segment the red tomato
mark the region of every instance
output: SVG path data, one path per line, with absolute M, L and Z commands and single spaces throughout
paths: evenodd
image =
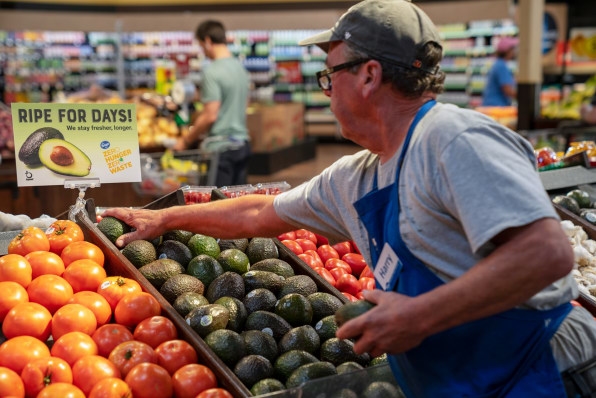
M 35 398 L 42 389 L 48 385 L 59 382 L 72 383 L 73 380 L 71 367 L 67 362 L 60 358 L 50 356 L 50 357 L 39 358 L 30 362 L 26 365 L 21 373 L 21 378 L 24 384 L 27 396 Z
M 317 239 L 315 234 L 311 231 L 304 229 L 299 229 L 295 231 L 296 237 L 296 239 L 306 239 L 311 240 L 316 246 L 317 242 Z
M 366 277 L 361 277 L 359 280 L 362 290 L 372 290 L 376 288 L 375 282 L 374 278 Z
M 26 290 L 23 286 L 16 282 L 12 281 L 4 281 L 0 283 L 0 291 L 3 294 L 0 294 L 0 323 L 3 322 L 8 312 L 16 305 L 24 302 L 28 302 L 28 295 Z
M 315 243 L 308 239 L 301 238 L 297 238 L 295 241 L 300 245 L 303 251 L 303 252 L 307 250 L 312 250 L 316 251 L 317 247 Z
M 345 268 L 336 267 L 338 268 L 335 268 L 328 270 L 329 272 L 333 277 L 336 282 L 342 275 L 349 274 L 348 271 L 347 272 Z
M 50 247 L 50 244 L 48 239 L 44 232 L 38 227 L 31 226 L 24 229 L 15 237 L 10 242 L 7 250 L 9 254 L 18 254 L 24 256 L 34 251 L 49 251 Z
M 341 292 L 350 302 L 354 302 L 359 300 L 358 298 L 346 292 Z
M 323 263 L 325 263 L 328 259 L 333 258 L 338 259 L 340 258 L 338 253 L 332 246 L 328 245 L 322 245 L 317 248 L 317 252 L 319 255 Z
M 316 274 L 318 274 L 330 284 L 335 287 L 336 281 L 334 277 L 329 270 L 328 270 L 323 267 L 317 267 L 313 269 L 318 273 Z
M 87 397 L 88 398 L 132 398 L 132 392 L 130 388 L 126 382 L 119 378 L 113 377 L 109 377 L 99 380 L 94 386 L 91 390 Z
M 360 274 L 360 278 L 367 277 L 369 277 L 374 279 L 374 274 L 370 267 L 366 266 L 362 271 Z
M 196 398 L 233 398 L 232 394 L 230 394 L 227 390 L 220 388 L 213 388 L 204 391 L 195 397 Z
M 303 253 L 306 254 L 310 255 L 315 259 L 315 263 L 316 267 L 324 267 L 324 264 L 316 250 L 307 250 Z
M 362 290 L 360 284 L 358 280 L 355 276 L 350 274 L 346 274 L 341 276 L 336 282 L 336 288 L 342 292 L 348 293 L 354 296 Z
M 84 240 L 84 234 L 81 228 L 76 222 L 69 220 L 55 220 L 45 232 L 50 244 L 50 251 L 58 255 L 60 255 L 63 249 L 69 244 L 76 241 L 80 241 Z
M 302 254 L 304 251 L 300 245 L 294 240 L 284 240 L 280 242 L 289 249 L 295 254 L 298 255 L 298 254 Z
M 342 241 L 344 242 L 340 242 L 333 245 L 331 246 L 335 249 L 339 256 L 339 258 L 343 257 L 345 254 L 353 252 L 353 249 L 351 244 L 350 241 Z
M 144 342 L 153 348 L 155 348 L 165 341 L 173 340 L 178 338 L 178 333 L 175 324 L 169 319 L 160 315 L 149 317 L 139 323 L 135 328 L 133 334 L 135 340 Z
M 155 297 L 149 293 L 145 292 L 131 292 L 133 293 L 126 294 L 117 304 L 114 311 L 114 315 L 116 322 L 125 326 L 133 327 L 139 324 L 143 320 L 150 317 L 160 315 L 161 311 L 161 306 Z
M 317 241 L 317 245 L 319 246 L 323 245 L 327 245 L 329 244 L 329 240 L 325 237 L 321 235 L 315 233 L 314 235 L 315 235 Z
M 34 337 L 28 336 L 18 336 L 7 340 L 0 345 L 0 366 L 7 367 L 14 371 L 20 375 L 25 366 L 30 362 L 36 359 L 50 356 L 50 351 L 48 347 L 45 343 Z
M 96 291 L 107 300 L 113 311 L 120 300 L 123 297 L 127 294 L 134 292 L 141 292 L 142 289 L 139 283 L 133 279 L 119 276 L 109 276 L 104 279 Z
M 66 267 L 73 261 L 81 259 L 89 259 L 94 261 L 98 264 L 104 266 L 105 256 L 102 250 L 94 244 L 86 241 L 76 241 L 67 245 L 62 251 L 60 255 Z
M 11 309 L 6 316 L 2 325 L 2 332 L 8 339 L 18 336 L 32 336 L 44 342 L 48 339 L 51 332 L 51 327 L 52 315 L 47 309 L 38 303 L 28 302 L 24 302 L 18 304 Z
M 73 384 L 78 387 L 87 395 L 98 382 L 103 379 L 112 377 L 121 378 L 120 371 L 112 362 L 105 358 L 98 355 L 88 355 L 77 360 L 72 367 L 73 380 Z
M 364 296 L 361 290 L 360 292 L 359 292 L 354 296 L 359 300 L 363 300 L 364 298 Z
M 32 280 L 32 268 L 30 264 L 24 256 L 17 254 L 8 254 L 0 257 L 0 281 L 13 281 L 18 283 L 26 289 Z
M 296 235 L 294 231 L 288 231 L 290 232 L 283 233 L 277 236 L 277 239 L 281 241 L 286 240 L 294 240 L 296 239 Z
M 67 266 L 62 276 L 65 279 L 70 283 L 75 293 L 86 290 L 91 291 L 96 291 L 100 284 L 107 276 L 106 270 L 103 267 L 92 260 L 86 259 L 80 259 L 72 262 Z
M 66 304 L 80 304 L 90 309 L 94 314 L 97 321 L 97 326 L 103 325 L 109 322 L 112 315 L 112 311 L 110 305 L 104 297 L 94 291 L 81 291 L 74 294 Z
M 187 341 L 178 339 L 168 341 L 161 344 L 154 349 L 157 355 L 157 363 L 171 374 L 174 374 L 176 370 L 185 365 L 193 363 L 197 363 L 198 359 L 195 349 Z
M 66 304 L 73 295 L 73 290 L 70 284 L 63 278 L 56 275 L 49 274 L 45 275 L 41 275 L 34 279 L 32 281 L 27 288 L 27 292 L 29 296 L 29 300 L 40 304 L 45 307 L 53 314 L 61 307 Z
M 173 394 L 172 380 L 170 375 L 166 369 L 154 363 L 141 363 L 132 368 L 124 379 L 131 389 L 134 398 L 171 398 Z
M 46 387 L 38 394 L 36 398 L 58 398 L 56 397 L 65 398 L 85 398 L 85 395 L 81 389 L 74 385 L 70 383 L 58 382 L 60 383 L 54 383 Z
M 109 354 L 108 358 L 119 370 L 122 376 L 125 377 L 132 368 L 138 364 L 146 362 L 157 363 L 157 355 L 154 349 L 146 343 L 134 340 L 128 340 L 130 341 L 125 341 L 117 345 Z
M 5 367 L 0 367 L 0 397 L 8 397 L 21 398 L 25 396 L 25 387 L 23 382 L 19 375 L 14 371 L 9 368 Z
M 342 257 L 342 260 L 349 264 L 352 270 L 352 274 L 358 277 L 367 265 L 364 258 L 361 254 L 353 253 L 348 253 Z
M 358 248 L 355 243 L 356 242 L 351 241 L 350 243 L 351 243 L 353 249 L 353 253 L 354 252 L 358 254 L 361 254 L 360 250 Z
M 124 342 L 129 341 L 134 339 L 133 334 L 127 327 L 117 324 L 106 324 L 99 327 L 91 336 L 97 347 L 97 353 L 102 356 L 107 358 L 115 347 Z
M 31 265 L 32 271 L 32 278 L 35 278 L 41 275 L 50 274 L 61 276 L 65 269 L 64 264 L 60 256 L 55 253 L 44 251 L 37 251 L 27 254 L 25 257 Z
M 70 332 L 65 334 L 56 340 L 52 346 L 51 351 L 51 355 L 63 359 L 72 367 L 77 360 L 84 356 L 91 355 L 98 355 L 98 348 L 91 336 L 81 332 L 76 331 L 74 332 Z
M 325 268 L 329 270 L 336 268 L 341 268 L 345 269 L 348 273 L 352 274 L 352 270 L 349 264 L 344 261 L 340 259 L 335 258 L 331 258 L 325 262 Z
M 65 334 L 70 332 L 77 331 L 82 332 L 90 336 L 95 332 L 97 325 L 97 321 L 93 312 L 85 306 L 80 304 L 65 304 L 54 313 L 52 320 L 52 335 L 54 339 L 58 339 Z
M 172 376 L 172 384 L 176 398 L 195 398 L 197 395 L 206 390 L 217 387 L 217 380 L 215 374 L 206 366 L 199 364 L 187 364 L 178 369 Z
M 314 257 L 310 255 L 305 253 L 298 254 L 298 256 L 302 261 L 304 261 L 310 268 L 314 268 L 313 269 L 317 267 L 317 262 Z

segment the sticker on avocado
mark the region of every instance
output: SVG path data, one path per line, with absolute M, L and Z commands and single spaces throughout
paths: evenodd
M 11 103 L 16 158 L 15 160 L 18 186 L 34 186 L 63 185 L 67 179 L 98 179 L 103 183 L 141 182 L 141 173 L 137 126 L 136 109 L 134 104 L 79 104 Z

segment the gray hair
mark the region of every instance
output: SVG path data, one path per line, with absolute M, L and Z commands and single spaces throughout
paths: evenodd
M 391 82 L 393 88 L 408 98 L 418 98 L 428 91 L 437 94 L 442 93 L 444 89 L 445 73 L 439 69 L 439 63 L 442 58 L 442 50 L 441 46 L 433 42 L 428 42 L 419 52 L 416 58 L 420 60 L 425 69 L 437 69 L 433 75 L 422 70 L 405 68 L 382 60 L 377 60 L 382 66 L 384 82 Z M 350 45 L 348 42 L 343 42 L 346 44 L 344 54 L 347 61 L 358 59 L 364 59 L 373 58 L 365 51 Z

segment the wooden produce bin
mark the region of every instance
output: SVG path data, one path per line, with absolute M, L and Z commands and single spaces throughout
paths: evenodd
M 228 366 L 224 364 L 197 333 L 187 324 L 185 320 L 161 294 L 118 249 L 109 239 L 102 234 L 94 223 L 86 216 L 78 214 L 76 220 L 84 231 L 86 240 L 95 244 L 102 249 L 106 257 L 106 263 L 105 267 L 110 275 L 119 275 L 136 280 L 140 283 L 143 289 L 157 298 L 162 308 L 162 313 L 174 322 L 182 339 L 186 340 L 194 347 L 197 352 L 200 362 L 211 368 L 217 377 L 222 387 L 230 391 L 235 398 L 252 396 L 247 387 L 242 383 Z M 318 291 L 328 293 L 336 297 L 344 304 L 350 301 L 341 292 L 326 281 L 276 238 L 274 238 L 279 254 L 279 258 L 285 261 L 291 265 L 296 275 L 306 275 L 313 279 L 317 287 Z M 164 197 L 144 207 L 158 209 L 177 204 L 174 198 L 179 198 L 178 193 L 174 192 L 168 198 Z
M 108 275 L 118 275 L 136 280 L 140 283 L 143 290 L 153 295 L 159 301 L 162 311 L 162 315 L 170 319 L 175 325 L 179 334 L 179 338 L 188 341 L 195 349 L 200 363 L 205 365 L 211 369 L 217 378 L 219 385 L 228 390 L 235 398 L 252 397 L 251 393 L 235 375 L 211 350 L 207 345 L 190 327 L 165 298 L 160 294 L 158 290 L 147 281 L 134 265 L 129 262 L 112 243 L 109 239 L 102 234 L 96 226 L 86 215 L 79 213 L 76 217 L 76 221 L 81 227 L 85 235 L 85 239 L 101 248 L 105 255 L 105 267 Z

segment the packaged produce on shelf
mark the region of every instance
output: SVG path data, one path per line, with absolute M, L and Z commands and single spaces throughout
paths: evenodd
M 211 195 L 213 190 L 218 188 L 215 186 L 183 186 L 181 189 L 184 196 L 185 204 L 190 205 L 188 204 L 205 203 L 211 201 Z
M 255 186 L 256 189 L 254 193 L 259 194 L 272 195 L 276 195 L 280 193 L 284 192 L 290 189 L 291 185 L 284 181 L 279 182 L 257 183 Z
M 233 198 L 256 193 L 257 188 L 250 184 L 241 185 L 229 186 L 220 187 L 219 189 L 225 196 L 229 198 Z

